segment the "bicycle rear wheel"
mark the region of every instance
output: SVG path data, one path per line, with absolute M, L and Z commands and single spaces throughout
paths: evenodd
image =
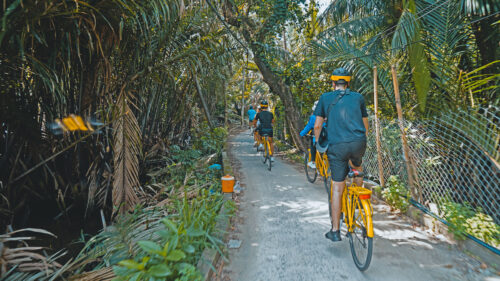
M 270 152 L 268 149 L 267 153 L 268 169 L 270 172 L 272 167 L 271 155 L 270 157 Z
M 369 266 L 371 261 L 373 248 L 373 237 L 367 237 L 366 222 L 367 217 L 362 207 L 361 202 L 357 202 L 360 204 L 354 204 L 355 206 L 353 221 L 353 232 L 348 233 L 350 245 L 351 253 L 355 264 L 357 268 L 361 271 L 365 271 Z
M 317 177 L 317 169 L 312 169 L 312 168 L 308 166 L 309 158 L 309 153 L 307 150 L 304 154 L 304 160 L 306 176 L 308 180 L 310 183 L 314 183 Z
M 262 162 L 265 164 L 268 159 L 267 143 L 265 141 L 263 144 L 264 146 L 262 152 L 261 150 L 262 156 Z

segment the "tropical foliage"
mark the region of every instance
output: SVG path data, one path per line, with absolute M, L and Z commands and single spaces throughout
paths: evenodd
M 198 172 L 217 160 L 227 131 L 217 127 L 224 119 L 226 102 L 225 85 L 231 77 L 233 62 L 242 56 L 216 19 L 210 16 L 210 8 L 201 2 L 176 0 L 133 1 L 29 1 L 9 0 L 4 2 L 0 35 L 0 92 L 0 123 L 1 129 L 0 148 L 0 227 L 4 230 L 10 224 L 14 229 L 35 226 L 56 231 L 70 225 L 95 234 L 99 228 L 89 226 L 116 220 L 141 206 L 172 204 L 185 191 L 190 199 L 198 194 L 198 189 L 217 189 L 217 175 Z M 82 117 L 92 130 L 72 132 L 63 130 L 58 120 L 71 114 Z M 69 243 L 80 235 L 79 230 L 59 239 L 51 246 Z M 9 263 L 3 273 L 24 268 Z M 52 256 L 38 262 L 51 263 Z M 33 252 L 31 257 L 38 248 L 19 249 Z M 65 264 L 64 271 L 74 267 Z M 186 186 L 197 186 L 192 191 Z
M 81 280 L 94 280 L 96 276 L 128 278 L 142 277 L 197 278 L 193 267 L 202 246 L 218 244 L 211 239 L 213 212 L 221 206 L 218 197 L 207 195 L 206 190 L 218 190 L 218 175 L 205 169 L 207 165 L 217 161 L 227 131 L 219 126 L 243 115 L 249 105 L 255 105 L 261 99 L 269 99 L 276 110 L 282 142 L 305 148 L 298 135 L 314 101 L 331 87 L 328 74 L 337 66 L 347 67 L 355 77 L 351 87 L 362 93 L 370 105 L 373 92 L 373 68 L 377 67 L 381 114 L 391 120 L 395 115 L 395 100 L 390 67 L 396 65 L 406 119 L 426 118 L 448 108 L 450 112 L 467 112 L 465 108 L 499 104 L 500 64 L 499 31 L 500 3 L 493 0 L 344 0 L 332 1 L 321 14 L 316 1 L 290 0 L 215 1 L 171 0 L 112 0 L 66 1 L 5 0 L 1 10 L 0 55 L 0 227 L 5 230 L 0 245 L 7 250 L 2 274 L 28 274 L 34 280 L 39 273 L 24 272 L 12 262 L 16 229 L 31 227 L 63 229 L 72 223 L 95 235 L 102 225 L 106 230 L 89 240 L 77 259 L 67 263 L 55 262 L 60 253 L 41 256 L 38 246 L 21 248 L 18 255 L 35 257 L 38 262 L 50 264 L 46 270 L 55 275 L 78 275 Z M 65 131 L 60 120 L 68 116 L 81 116 L 90 131 Z M 478 126 L 467 131 L 484 135 L 489 127 Z M 198 212 L 200 221 L 194 224 L 183 217 Z M 487 142 L 487 151 L 495 156 L 497 143 Z M 200 236 L 187 236 L 187 229 L 195 229 Z M 132 230 L 142 228 L 152 231 L 137 233 Z M 67 243 L 76 236 L 58 240 Z
M 141 196 L 140 184 L 144 175 L 141 167 L 145 162 L 145 153 L 161 139 L 166 145 L 177 144 L 184 148 L 191 137 L 191 128 L 205 119 L 205 113 L 216 112 L 217 104 L 224 104 L 223 82 L 229 75 L 229 62 L 237 53 L 227 51 L 231 43 L 214 19 L 207 17 L 208 8 L 198 2 L 186 3 L 179 1 L 94 1 L 88 2 L 22 1 L 7 1 L 0 35 L 2 79 L 1 111 L 2 141 L 0 176 L 2 183 L 2 225 L 13 223 L 22 225 L 28 222 L 17 219 L 23 214 L 33 211 L 27 202 L 31 200 L 56 200 L 63 212 L 86 197 L 88 212 L 101 208 L 114 213 L 132 209 Z M 51 129 L 55 120 L 71 113 L 78 114 L 89 120 L 97 120 L 101 123 L 92 134 L 76 133 L 54 135 Z M 50 162 L 46 158 L 72 145 L 72 149 L 64 152 Z M 25 175 L 24 171 L 37 164 L 38 168 Z M 207 114 L 209 124 L 213 123 L 216 116 Z
M 359 90 L 368 94 L 372 92 L 372 67 L 378 67 L 378 77 L 385 103 L 394 103 L 393 91 L 388 69 L 391 64 L 398 64 L 402 102 L 409 109 L 417 105 L 421 113 L 432 112 L 434 108 L 443 106 L 451 108 L 498 102 L 496 89 L 494 81 L 498 81 L 498 67 L 492 66 L 492 59 L 483 64 L 482 58 L 492 55 L 484 53 L 480 46 L 487 42 L 477 40 L 485 37 L 482 30 L 478 30 L 474 23 L 483 22 L 493 24 L 500 7 L 495 1 L 484 1 L 480 3 L 473 1 L 412 1 L 336 1 L 328 7 L 321 19 L 324 25 L 333 27 L 326 29 L 314 44 L 314 49 L 319 58 L 325 61 L 346 67 L 354 72 Z M 468 83 L 462 83 L 464 74 L 470 79 Z M 490 39 L 499 37 L 498 32 L 492 34 Z M 477 87 L 477 91 L 468 87 L 473 85 Z M 493 50 L 497 55 L 498 59 L 498 50 Z

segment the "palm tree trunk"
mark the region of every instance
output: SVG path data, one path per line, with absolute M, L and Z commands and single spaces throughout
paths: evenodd
M 203 107 L 205 115 L 207 119 L 207 121 L 210 127 L 213 128 L 214 126 L 212 122 L 211 116 L 207 105 L 202 92 L 197 75 L 195 73 L 194 77 L 198 94 Z
M 254 60 L 260 71 L 263 77 L 264 81 L 268 85 L 272 92 L 277 93 L 284 105 L 285 113 L 285 118 L 289 126 L 290 134 L 295 145 L 302 150 L 305 150 L 305 146 L 299 136 L 300 129 L 304 127 L 303 121 L 300 117 L 300 112 L 295 102 L 293 94 L 289 86 L 285 84 L 282 78 L 281 78 L 270 70 L 268 66 L 264 63 L 258 55 L 255 55 Z M 253 50 L 255 54 L 255 50 Z
M 299 136 L 299 130 L 303 128 L 304 124 L 297 106 L 295 102 L 293 94 L 290 88 L 281 77 L 274 73 L 266 63 L 261 58 L 261 50 L 259 50 L 259 45 L 255 44 L 256 41 L 262 41 L 266 35 L 265 30 L 256 31 L 255 23 L 249 17 L 238 18 L 233 10 L 235 9 L 232 3 L 227 0 L 224 7 L 224 14 L 227 23 L 239 29 L 240 32 L 253 53 L 254 57 L 254 61 L 262 74 L 264 81 L 269 87 L 273 93 L 277 94 L 283 102 L 285 110 L 285 117 L 290 125 L 290 134 L 292 137 L 294 144 L 300 149 L 305 151 L 306 147 Z

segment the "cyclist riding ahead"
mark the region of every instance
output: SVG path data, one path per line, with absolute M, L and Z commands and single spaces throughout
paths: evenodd
M 339 225 L 340 221 L 341 204 L 342 194 L 345 187 L 345 179 L 349 171 L 349 163 L 354 170 L 361 171 L 362 158 L 366 149 L 366 137 L 368 130 L 368 125 L 367 112 L 364 98 L 361 94 L 349 90 L 348 86 L 351 79 L 350 73 L 345 68 L 338 68 L 333 71 L 331 78 L 333 82 L 334 91 L 325 93 L 320 98 L 314 114 L 316 118 L 314 129 L 316 140 L 319 140 L 320 135 L 323 123 L 325 119 L 327 123 L 325 129 L 327 134 L 328 144 L 328 159 L 330 166 L 333 184 L 333 193 L 331 205 L 331 213 L 332 227 L 330 231 L 325 234 L 326 238 L 335 242 L 341 240 Z M 355 182 L 358 186 L 362 186 L 363 178 L 354 178 Z
M 311 161 L 306 164 L 311 168 L 314 169 L 316 168 L 315 162 L 316 152 L 315 141 L 314 132 L 314 128 L 316 117 L 314 114 L 314 112 L 317 106 L 318 102 L 316 100 L 312 108 L 312 114 L 311 114 L 308 122 L 304 128 L 299 134 L 302 138 L 303 137 L 307 135 L 312 131 L 313 138 L 311 142 L 310 152 L 311 154 Z
M 271 156 L 271 161 L 274 162 L 274 157 L 273 132 L 274 117 L 273 113 L 268 111 L 268 102 L 264 100 L 261 102 L 260 107 L 261 111 L 257 114 L 253 121 L 253 125 L 256 126 L 257 122 L 260 122 L 260 126 L 257 129 L 260 137 L 268 136 L 269 141 L 271 149 L 270 148 Z M 262 146 L 262 144 L 259 145 Z
M 259 143 L 260 139 L 259 133 L 257 128 L 260 128 L 260 121 L 257 120 L 257 125 L 253 125 L 253 124 L 256 119 L 255 117 L 252 122 L 253 127 L 257 129 L 254 130 L 254 147 L 257 147 L 258 143 Z M 261 110 L 261 108 L 260 103 L 257 108 L 257 109 L 256 113 L 258 114 Z
M 253 108 L 253 106 L 250 106 L 248 111 L 247 112 L 249 123 L 248 122 L 249 126 L 249 128 L 252 123 L 254 118 L 255 118 L 256 114 L 256 112 Z

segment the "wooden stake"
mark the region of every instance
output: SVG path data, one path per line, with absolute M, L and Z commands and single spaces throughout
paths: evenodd
M 380 137 L 380 129 L 378 113 L 378 84 L 377 67 L 373 67 L 374 79 L 374 98 L 375 120 L 376 141 L 377 153 L 378 165 L 379 175 L 380 185 L 385 187 L 385 182 L 383 170 L 382 155 Z
M 403 120 L 402 108 L 400 98 L 399 87 L 397 77 L 396 69 L 393 64 L 391 68 L 393 81 L 395 98 L 396 102 L 396 106 L 398 118 L 399 127 L 400 127 L 404 156 L 408 177 L 409 186 L 411 193 L 412 198 L 418 199 L 418 192 L 417 187 L 415 184 L 413 171 L 410 158 L 410 149 L 409 151 Z

